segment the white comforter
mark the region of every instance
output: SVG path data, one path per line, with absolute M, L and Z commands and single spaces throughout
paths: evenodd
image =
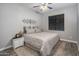
M 59 38 L 58 34 L 54 33 L 46 32 L 42 32 L 38 33 L 28 34 L 24 35 L 25 41 L 26 43 L 31 45 L 38 49 L 39 49 L 40 53 L 43 55 L 49 55 L 52 49 L 57 42 L 58 42 Z

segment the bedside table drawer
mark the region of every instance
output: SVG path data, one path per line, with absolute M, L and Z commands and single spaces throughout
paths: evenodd
M 24 45 L 24 37 L 19 38 L 13 39 L 13 48 L 16 48 Z

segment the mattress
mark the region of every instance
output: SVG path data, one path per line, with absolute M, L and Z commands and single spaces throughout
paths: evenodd
M 58 34 L 54 33 L 46 32 L 42 32 L 38 33 L 26 34 L 24 35 L 25 43 L 30 45 L 38 49 L 42 56 L 43 55 L 49 55 L 52 49 L 58 41 L 59 39 L 59 38 Z

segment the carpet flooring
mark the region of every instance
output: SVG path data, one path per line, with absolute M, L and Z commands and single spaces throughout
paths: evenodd
M 78 56 L 79 55 L 78 51 L 77 44 L 63 41 L 59 41 L 52 50 L 50 56 Z M 3 51 L 0 51 L 0 56 L 40 56 L 39 52 L 36 51 L 31 49 L 32 48 L 28 48 L 27 46 L 24 46 L 20 47 L 16 49 L 10 48 Z

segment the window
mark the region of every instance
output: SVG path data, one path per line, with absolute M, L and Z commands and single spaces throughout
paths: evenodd
M 61 15 L 50 16 L 48 17 L 49 23 L 49 30 L 53 30 L 64 31 L 64 14 L 59 14 Z

